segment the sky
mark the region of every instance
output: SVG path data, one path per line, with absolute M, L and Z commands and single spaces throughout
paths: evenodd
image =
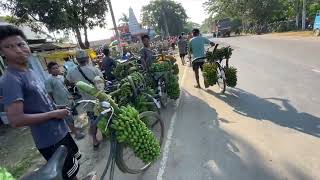
M 151 0 L 111 0 L 115 16 L 116 21 L 120 18 L 123 13 L 127 14 L 128 16 L 130 6 L 132 9 L 133 7 L 133 10 L 139 22 L 140 22 L 140 14 L 142 7 L 143 6 L 148 4 Z M 180 3 L 182 4 L 182 5 L 185 9 L 190 21 L 200 24 L 202 23 L 207 16 L 204 10 L 203 5 L 203 3 L 207 0 L 173 0 Z M 108 13 L 107 23 L 107 27 L 104 29 L 96 28 L 90 31 L 89 30 L 88 37 L 90 41 L 91 41 L 103 39 L 107 39 L 115 33 L 113 31 L 107 30 L 113 27 L 110 13 Z
M 118 24 L 118 19 L 121 18 L 122 14 L 124 13 L 128 15 L 129 13 L 129 7 L 133 8 L 133 10 L 139 22 L 141 21 L 140 14 L 141 10 L 143 6 L 148 4 L 151 0 L 111 0 L 115 16 L 115 18 Z M 204 21 L 207 16 L 208 16 L 204 10 L 203 5 L 203 3 L 207 0 L 173 0 L 180 3 L 182 4 L 182 5 L 185 9 L 190 21 L 200 24 Z M 93 41 L 98 40 L 107 39 L 114 35 L 114 31 L 110 30 L 113 26 L 111 16 L 109 12 L 108 11 L 106 22 L 107 23 L 106 28 L 96 28 L 92 30 L 89 31 L 88 34 L 89 41 Z M 8 15 L 8 12 L 3 12 L 3 10 L 0 14 L 1 15 Z

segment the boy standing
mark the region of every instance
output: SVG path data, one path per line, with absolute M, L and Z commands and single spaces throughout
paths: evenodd
M 64 145 L 68 148 L 68 152 L 63 169 L 63 175 L 64 179 L 75 179 L 79 169 L 79 165 L 78 161 L 81 156 L 77 146 L 70 134 L 64 119 L 70 112 L 66 109 L 56 109 L 53 102 L 49 98 L 44 85 L 32 70 L 28 68 L 28 58 L 31 53 L 29 48 L 26 42 L 26 38 L 23 32 L 19 29 L 11 25 L 0 26 L 0 53 L 5 56 L 8 66 L 0 85 L 2 91 L 3 97 L 1 101 L 5 106 L 5 108 L 9 122 L 13 127 L 18 127 L 29 126 L 36 146 L 39 151 L 46 160 L 49 160 L 59 146 Z
M 71 108 L 73 103 L 72 97 L 65 85 L 65 81 L 64 77 L 60 75 L 61 73 L 59 65 L 55 62 L 49 62 L 47 66 L 48 70 L 51 75 L 51 77 L 47 80 L 46 84 L 46 88 L 49 94 L 55 103 L 59 106 L 65 106 L 69 108 Z M 80 132 L 78 128 L 77 130 L 74 125 L 74 119 L 72 115 L 70 113 L 65 119 L 71 131 L 71 133 L 75 135 L 75 138 L 79 140 L 84 138 L 85 135 Z
M 148 71 L 155 60 L 155 52 L 153 52 L 150 48 L 150 37 L 147 35 L 143 35 L 141 39 L 143 43 L 144 47 L 140 50 L 141 60 L 141 64 L 144 69 Z

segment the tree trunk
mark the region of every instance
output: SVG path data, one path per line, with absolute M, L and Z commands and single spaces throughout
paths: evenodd
M 297 13 L 296 18 L 296 24 L 295 22 L 296 28 L 299 28 L 299 13 Z
M 306 28 L 306 0 L 303 0 L 302 15 L 302 30 L 305 30 Z
M 90 48 L 90 44 L 88 40 L 87 28 L 88 27 L 84 26 L 84 31 L 85 43 L 86 49 Z
M 78 42 L 78 46 L 79 45 L 81 49 L 85 49 L 86 48 L 82 41 L 81 33 L 79 29 L 80 28 L 78 28 L 74 29 L 74 30 L 76 34 L 76 37 Z

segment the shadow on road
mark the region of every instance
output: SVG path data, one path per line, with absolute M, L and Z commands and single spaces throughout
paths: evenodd
M 275 98 L 261 98 L 251 93 L 238 88 L 233 89 L 229 89 L 225 95 L 219 94 L 211 90 L 207 90 L 206 92 L 222 100 L 227 103 L 231 106 L 234 107 L 234 111 L 244 116 L 247 116 L 259 120 L 268 120 L 281 126 L 286 127 L 308 134 L 316 137 L 320 137 L 320 118 L 305 112 L 298 112 L 290 103 L 289 99 Z
M 198 179 L 205 180 L 232 180 L 239 179 L 254 180 L 259 179 L 264 180 L 279 179 L 275 173 L 267 165 L 267 163 L 256 149 L 245 140 L 235 135 L 229 133 L 219 127 L 218 113 L 204 101 L 191 92 L 184 90 L 184 94 L 177 112 L 177 117 L 167 166 L 166 166 L 164 179 L 177 180 L 183 179 L 188 180 Z

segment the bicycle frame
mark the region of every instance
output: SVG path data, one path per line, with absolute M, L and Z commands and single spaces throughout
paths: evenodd
M 110 140 L 110 148 L 108 160 L 103 172 L 100 178 L 100 180 L 104 180 L 105 177 L 110 166 L 110 180 L 113 180 L 115 164 L 116 160 L 116 156 L 118 144 L 116 138 L 115 130 L 114 129 L 108 127 L 111 125 L 114 114 L 114 110 L 107 101 L 104 101 L 100 103 L 101 107 L 104 109 L 96 119 L 92 122 L 91 126 L 97 125 L 101 119 L 105 117 L 107 114 L 107 113 L 111 112 L 110 118 L 109 116 L 105 129 L 105 130 L 109 128 L 110 130 L 111 135 Z M 88 104 L 90 103 L 95 105 L 99 105 L 99 102 L 96 100 L 81 100 L 77 102 L 75 106 L 76 107 L 81 104 L 86 103 L 84 104 Z

